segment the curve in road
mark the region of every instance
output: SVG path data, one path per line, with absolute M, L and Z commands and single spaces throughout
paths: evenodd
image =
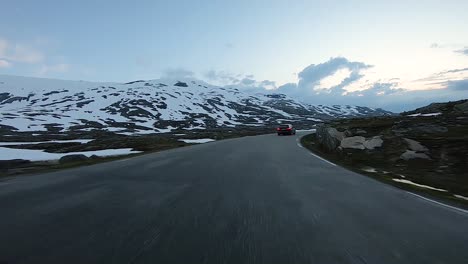
M 123 160 L 40 175 L 15 177 L 0 182 L 0 262 L 13 263 L 269 263 L 468 263 L 468 219 L 467 214 L 426 201 L 400 190 L 347 170 L 313 156 L 298 144 L 299 132 L 297 136 L 284 136 L 268 135 L 227 140 L 166 151 Z

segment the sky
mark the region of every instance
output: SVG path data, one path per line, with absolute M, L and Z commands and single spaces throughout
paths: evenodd
M 468 1 L 433 1 L 369 1 L 365 0 L 333 1 L 275 1 L 244 0 L 228 1 L 159 1 L 155 0 L 127 1 L 93 0 L 72 1 L 46 0 L 40 1 L 0 0 L 3 12 L 0 18 L 0 74 L 79 80 L 124 82 L 140 79 L 155 79 L 163 77 L 193 77 L 221 86 L 232 86 L 254 90 L 284 93 L 313 104 L 353 104 L 384 108 L 395 111 L 405 110 L 435 101 L 454 100 L 468 98 Z

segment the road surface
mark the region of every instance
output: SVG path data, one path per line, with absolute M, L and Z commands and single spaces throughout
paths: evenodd
M 468 214 L 439 205 L 321 160 L 297 144 L 300 134 L 293 136 L 268 135 L 233 139 L 176 149 L 123 160 L 40 175 L 14 177 L 0 182 L 0 263 L 234 263 L 328 263 L 468 263 Z

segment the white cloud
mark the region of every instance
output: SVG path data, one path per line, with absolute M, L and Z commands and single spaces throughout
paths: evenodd
M 468 47 L 464 47 L 464 48 L 457 50 L 454 52 L 468 56 Z
M 264 87 L 267 90 L 272 90 L 277 88 L 276 83 L 273 81 L 267 80 L 263 80 L 265 81 L 260 82 L 260 86 Z
M 395 82 L 388 79 L 382 79 L 378 72 L 373 68 L 369 68 L 371 69 L 366 69 L 362 71 L 361 72 L 362 77 L 344 87 L 347 93 L 366 90 L 372 88 L 372 86 L 376 83 L 384 83 Z
M 69 64 L 61 63 L 62 64 L 48 65 L 42 65 L 39 71 L 38 72 L 39 75 L 45 75 L 49 73 L 63 73 L 68 71 L 70 67 L 70 65 Z
M 40 62 L 45 58 L 42 52 L 38 51 L 33 48 L 24 45 L 16 44 L 15 46 L 11 46 L 6 40 L 0 40 L 0 57 L 7 59 L 14 62 L 18 62 L 31 63 L 31 64 Z
M 241 84 L 248 86 L 256 83 L 257 82 L 253 79 L 247 78 L 245 78 L 241 80 Z
M 0 58 L 4 61 L 8 61 L 8 65 L 11 65 L 16 62 L 22 63 L 35 64 L 42 62 L 45 58 L 45 55 L 40 51 L 30 46 L 21 44 L 11 44 L 8 40 L 4 39 L 0 39 Z M 7 64 L 3 63 L 5 65 Z
M 329 89 L 342 83 L 346 78 L 350 77 L 351 72 L 348 68 L 344 68 L 338 70 L 333 74 L 326 77 L 320 80 L 319 83 L 316 87 L 316 89 Z
M 238 83 L 241 81 L 242 75 L 236 75 L 223 71 L 219 71 L 211 70 L 204 73 L 204 77 L 208 79 L 211 82 L 213 82 L 218 85 L 229 85 Z M 245 78 L 249 78 L 246 75 Z
M 8 59 L 12 61 L 22 62 L 27 63 L 33 64 L 38 63 L 44 60 L 44 56 L 45 57 L 43 53 L 31 47 L 23 45 L 19 44 L 15 45 L 12 52 L 7 58 Z
M 339 57 L 320 64 L 312 64 L 305 68 L 298 74 L 299 80 L 295 83 L 290 83 L 280 86 L 276 91 L 296 98 L 307 103 L 316 104 L 348 104 L 384 108 L 388 110 L 397 111 L 407 110 L 437 101 L 444 101 L 465 99 L 468 88 L 468 67 L 442 71 L 414 81 L 410 79 L 390 78 L 381 74 L 381 68 L 360 62 L 355 62 Z
M 11 66 L 11 63 L 6 60 L 4 60 L 0 59 L 0 68 L 7 68 Z

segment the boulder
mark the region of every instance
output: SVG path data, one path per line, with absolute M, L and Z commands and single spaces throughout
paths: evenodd
M 356 135 L 362 135 L 367 134 L 367 131 L 366 131 L 362 129 L 358 129 L 353 133 Z
M 88 158 L 91 159 L 95 160 L 100 158 L 100 157 L 96 155 L 92 155 Z
M 403 138 L 404 140 L 407 144 L 409 149 L 413 151 L 420 152 L 427 152 L 428 150 L 428 148 L 424 146 L 419 142 L 411 139 L 405 138 Z
M 375 136 L 369 140 L 366 140 L 364 143 L 364 147 L 367 149 L 372 150 L 378 147 L 381 147 L 383 143 L 383 139 L 382 141 L 381 136 Z
M 66 163 L 79 162 L 88 160 L 88 157 L 82 154 L 71 154 L 73 155 L 68 155 L 64 156 L 59 159 L 59 163 L 64 164 L 62 163 Z
M 344 138 L 341 142 L 340 147 L 345 148 L 360 149 L 362 150 L 367 149 L 372 150 L 378 147 L 382 147 L 383 141 L 380 136 L 376 136 L 368 140 L 365 138 L 361 136 L 353 136 L 355 137 L 350 137 Z
M 408 150 L 407 151 L 403 153 L 400 157 L 402 159 L 407 161 L 408 160 L 420 158 L 418 159 L 425 159 L 430 160 L 430 158 L 427 154 L 423 153 L 417 153 L 416 151 Z
M 316 131 L 317 139 L 318 142 L 327 149 L 327 150 L 332 151 L 336 150 L 341 143 L 341 141 L 344 137 L 344 132 L 340 132 L 336 129 L 328 126 L 319 126 Z
M 347 137 L 342 140 L 340 146 L 343 148 L 362 149 L 361 150 L 365 149 L 364 142 L 366 141 L 364 137 L 360 136 L 355 136 L 353 137 Z
M 173 85 L 175 86 L 184 87 L 188 87 L 187 83 L 179 81 L 175 84 Z

